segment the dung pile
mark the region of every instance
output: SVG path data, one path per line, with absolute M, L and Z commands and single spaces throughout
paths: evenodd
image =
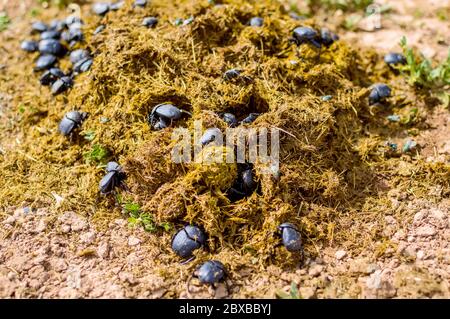
M 361 52 L 341 40 L 319 49 L 309 44 L 295 45 L 290 39 L 296 26 L 308 26 L 320 31 L 313 19 L 297 21 L 277 1 L 226 1 L 214 3 L 206 1 L 153 1 L 144 7 L 137 7 L 129 0 L 118 10 L 102 16 L 85 16 L 85 46 L 93 54 L 94 62 L 90 71 L 79 76 L 75 85 L 66 95 L 51 99 L 45 95 L 37 97 L 31 84 L 24 85 L 24 92 L 13 104 L 30 106 L 18 120 L 21 125 L 20 148 L 3 156 L 0 183 L 1 206 L 25 203 L 34 205 L 55 204 L 60 211 L 71 209 L 90 214 L 100 224 L 121 212 L 121 203 L 135 202 L 159 224 L 169 222 L 178 226 L 188 222 L 201 225 L 208 235 L 209 252 L 234 267 L 236 254 L 251 257 L 252 262 L 263 265 L 273 262 L 283 265 L 297 261 L 296 256 L 277 246 L 281 240 L 275 234 L 278 225 L 287 222 L 297 225 L 306 239 L 305 252 L 315 254 L 315 242 L 338 240 L 346 236 L 340 218 L 358 219 L 358 210 L 377 200 L 380 193 L 376 171 L 383 170 L 397 186 L 409 179 L 408 187 L 427 191 L 423 176 L 440 181 L 448 192 L 448 168 L 419 163 L 413 174 L 423 179 L 413 180 L 397 172 L 398 157 L 388 157 L 383 143 L 392 131 L 386 128 L 383 116 L 389 108 L 398 108 L 400 113 L 409 111 L 408 104 L 416 98 L 375 53 Z M 225 129 L 227 124 L 218 115 L 227 112 L 234 114 L 240 121 L 253 112 L 261 115 L 246 127 L 278 129 L 280 133 L 280 164 L 279 179 L 264 173 L 257 162 L 253 168 L 260 188 L 246 198 L 232 203 L 226 195 L 236 178 L 236 164 L 199 165 L 194 163 L 176 164 L 171 159 L 172 144 L 171 135 L 176 126 L 193 129 L 194 120 L 202 120 L 205 129 L 213 127 Z M 155 105 L 168 102 L 192 114 L 163 130 L 153 131 L 146 120 Z M 101 196 L 97 187 L 109 159 L 121 164 L 127 176 L 126 187 L 116 196 Z M 79 135 L 70 140 L 58 134 L 57 126 L 63 115 L 74 109 L 89 113 Z M 381 105 L 369 106 L 369 87 L 376 82 L 390 83 L 394 96 Z M 249 81 L 225 81 L 222 74 L 231 69 L 239 69 Z M 157 17 L 158 24 L 151 29 L 141 24 L 146 17 Z M 263 26 L 249 25 L 255 16 L 263 19 Z M 106 26 L 100 33 L 93 34 L 100 25 Z M 32 63 L 22 58 L 21 63 Z

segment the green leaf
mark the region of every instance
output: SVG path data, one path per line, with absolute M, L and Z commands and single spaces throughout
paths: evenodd
M 299 299 L 299 293 L 297 285 L 294 281 L 293 283 L 292 281 L 290 290 L 290 294 L 292 298 L 293 299 Z
M 2 11 L 1 13 L 0 11 L 0 32 L 1 32 L 7 29 L 11 21 L 7 13 Z

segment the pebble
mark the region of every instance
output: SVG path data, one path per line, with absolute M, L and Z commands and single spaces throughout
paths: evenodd
M 432 236 L 436 234 L 436 228 L 430 225 L 426 225 L 426 226 L 419 227 L 416 231 L 416 235 L 423 237 L 427 237 Z
M 319 276 L 321 272 L 322 272 L 324 267 L 321 265 L 315 265 L 309 268 L 308 274 L 313 277 L 315 277 Z
M 300 287 L 299 289 L 299 293 L 302 298 L 305 299 L 311 299 L 315 298 L 316 289 L 312 287 Z
M 130 236 L 128 239 L 128 245 L 131 246 L 135 246 L 141 243 L 140 239 L 134 236 Z
M 339 250 L 335 253 L 335 257 L 337 260 L 341 260 L 346 256 L 347 252 L 343 250 Z
M 14 216 L 9 216 L 6 220 L 5 218 L 4 224 L 14 225 L 12 224 L 14 224 L 16 220 Z
M 109 245 L 110 244 L 106 241 L 104 241 L 100 243 L 97 249 L 97 254 L 100 258 L 104 259 L 108 257 L 110 248 Z

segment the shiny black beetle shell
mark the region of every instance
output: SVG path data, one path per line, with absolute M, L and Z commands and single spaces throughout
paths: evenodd
M 32 41 L 26 40 L 21 43 L 21 49 L 28 52 L 36 52 L 38 49 L 38 43 L 36 41 Z
M 101 193 L 103 194 L 107 194 L 111 193 L 114 189 L 120 185 L 125 178 L 125 174 L 123 172 L 121 167 L 118 163 L 114 162 L 109 162 L 106 167 L 106 171 L 107 173 L 101 180 L 99 184 L 99 188 Z
M 148 119 L 151 126 L 155 129 L 161 129 L 165 128 L 169 126 L 172 120 L 176 120 L 181 118 L 182 114 L 181 110 L 175 106 L 171 104 L 159 104 L 154 107 Z
M 73 83 L 73 79 L 71 77 L 67 76 L 63 76 L 55 81 L 52 85 L 51 90 L 53 95 L 57 95 L 63 92 L 72 87 Z
M 92 11 L 96 14 L 102 16 L 106 14 L 110 11 L 110 6 L 112 6 L 108 3 L 102 2 L 98 2 L 100 3 L 94 3 L 92 7 Z
M 191 257 L 194 250 L 201 248 L 206 242 L 206 236 L 202 230 L 198 227 L 194 225 L 187 225 L 180 230 L 173 236 L 171 245 L 172 249 L 176 254 L 182 258 L 187 258 Z
M 62 56 L 66 53 L 66 49 L 64 47 L 58 40 L 52 39 L 44 39 L 46 40 L 42 40 L 39 42 L 39 46 L 38 48 L 41 54 L 50 54 L 56 56 Z
M 389 53 L 384 56 L 384 62 L 389 65 L 404 64 L 406 63 L 406 59 L 402 54 L 396 53 Z
M 264 22 L 263 18 L 259 17 L 254 17 L 250 19 L 249 24 L 251 26 L 255 27 L 259 27 L 263 26 Z
M 298 27 L 293 30 L 293 38 L 294 42 L 298 45 L 308 42 L 312 44 L 314 46 L 318 48 L 321 48 L 321 40 L 318 32 L 314 29 L 310 27 Z
M 282 241 L 283 244 L 288 251 L 293 252 L 297 252 L 302 250 L 302 242 L 301 235 L 296 226 L 290 223 L 282 223 L 278 228 L 281 233 Z
M 152 28 L 156 26 L 158 22 L 158 18 L 154 17 L 147 17 L 143 19 L 142 25 L 148 27 L 148 28 Z
M 377 83 L 372 86 L 372 89 L 369 96 L 369 102 L 371 105 L 380 102 L 385 99 L 391 96 L 391 90 L 389 86 L 385 84 L 381 83 Z
M 66 113 L 61 121 L 59 125 L 59 130 L 61 134 L 66 136 L 71 134 L 72 132 L 73 134 L 74 129 L 78 128 L 86 118 L 88 113 L 75 111 L 71 111 L 67 113 Z
M 38 71 L 48 69 L 52 67 L 56 64 L 57 60 L 57 58 L 53 55 L 49 54 L 40 55 L 36 62 L 35 70 Z
M 226 275 L 225 266 L 219 261 L 215 260 L 211 260 L 204 263 L 198 268 L 196 272 L 196 276 L 202 284 L 214 284 L 224 280 Z
M 41 86 L 42 85 L 46 86 L 48 85 L 52 85 L 56 80 L 65 76 L 65 74 L 58 68 L 51 68 L 43 73 L 40 79 Z
M 229 125 L 227 126 L 233 127 L 237 126 L 238 122 L 236 116 L 230 113 L 223 113 L 221 117 L 225 123 L 226 122 Z

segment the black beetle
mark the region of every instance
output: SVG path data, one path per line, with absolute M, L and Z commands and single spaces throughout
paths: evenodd
M 35 32 L 41 33 L 47 31 L 49 28 L 50 27 L 46 24 L 40 21 L 36 22 L 35 21 L 32 25 L 32 31 Z
M 49 30 L 49 31 L 42 32 L 40 37 L 42 41 L 43 40 L 49 39 L 53 39 L 57 40 L 60 39 L 61 35 L 61 33 L 57 31 L 53 30 Z
M 38 71 L 48 69 L 54 66 L 57 61 L 57 58 L 53 55 L 50 54 L 40 55 L 36 62 L 35 70 Z
M 243 70 L 237 69 L 229 69 L 231 70 L 227 70 L 223 75 L 223 79 L 227 81 L 228 81 L 235 78 L 239 77 L 242 71 Z
M 110 5 L 110 10 L 115 11 L 119 10 L 120 9 L 124 6 L 125 2 L 126 1 L 119 1 Z
M 90 52 L 84 49 L 78 49 L 73 51 L 70 54 L 70 60 L 72 64 L 75 64 L 81 60 L 85 58 L 91 57 L 90 56 Z
M 193 278 L 197 278 L 201 284 L 207 284 L 214 288 L 217 283 L 221 282 L 225 282 L 228 294 L 230 293 L 229 286 L 227 279 L 228 275 L 224 265 L 220 261 L 214 260 L 210 260 L 205 262 L 196 269 L 189 279 L 187 284 L 187 288 L 188 292 L 191 292 L 190 287 L 190 283 Z
M 67 27 L 67 25 L 65 21 L 57 20 L 52 20 L 49 26 L 50 30 L 61 32 L 62 31 Z
M 381 83 L 378 83 L 373 85 L 372 89 L 369 96 L 369 103 L 370 105 L 381 102 L 383 100 L 391 95 L 391 90 L 389 86 L 385 84 Z
M 221 117 L 225 123 L 226 122 L 229 125 L 227 126 L 233 127 L 237 126 L 238 122 L 236 116 L 230 113 L 223 113 Z
M 66 135 L 71 135 L 76 128 L 78 128 L 87 117 L 88 114 L 85 112 L 71 111 L 67 113 L 66 113 L 61 121 L 59 125 L 59 130 L 63 135 L 68 136 Z
M 240 122 L 243 124 L 249 124 L 255 121 L 260 114 L 258 113 L 250 113 L 250 114 Z
M 192 257 L 193 251 L 202 247 L 206 242 L 206 236 L 202 230 L 198 226 L 192 225 L 187 225 L 180 230 L 173 236 L 171 245 L 172 249 L 176 254 L 182 258 L 188 258 Z
M 92 7 L 92 11 L 96 14 L 102 16 L 106 14 L 110 11 L 110 4 L 108 3 L 94 3 Z
M 57 95 L 64 92 L 65 91 L 73 86 L 73 80 L 71 77 L 67 76 L 63 76 L 55 81 L 52 85 L 51 90 L 53 95 Z
M 217 141 L 218 137 L 221 137 L 222 135 L 221 131 L 217 128 L 209 128 L 211 129 L 207 129 L 201 138 L 200 143 L 204 146 L 214 141 L 217 143 L 220 143 L 220 139 L 219 141 Z
M 93 63 L 93 59 L 89 57 L 86 57 L 76 63 L 73 67 L 74 72 L 78 74 L 86 72 L 90 69 Z
M 321 49 L 321 40 L 318 32 L 314 29 L 310 27 L 298 27 L 294 29 L 293 34 L 293 38 L 290 39 L 292 40 L 295 44 L 300 45 L 308 42 L 317 48 Z
M 135 7 L 145 7 L 147 4 L 147 0 L 135 0 L 134 4 L 132 5 Z
M 36 52 L 38 49 L 38 43 L 36 41 L 32 41 L 26 40 L 21 43 L 21 49 L 28 52 Z
M 40 83 L 45 86 L 52 85 L 56 80 L 65 76 L 65 74 L 58 68 L 51 68 L 43 73 L 40 79 Z
M 339 40 L 339 36 L 325 28 L 321 29 L 321 43 L 326 46 L 328 47 L 332 45 L 335 41 Z
M 286 249 L 291 252 L 298 252 L 303 250 L 301 235 L 296 226 L 290 223 L 282 223 L 278 228 L 281 234 L 282 240 L 282 242 Z
M 106 167 L 106 171 L 107 173 L 102 179 L 99 184 L 100 193 L 105 195 L 111 193 L 115 188 L 116 187 L 120 186 L 126 176 L 121 167 L 118 163 L 114 162 L 109 162 Z
M 62 56 L 66 53 L 66 49 L 64 47 L 58 40 L 52 39 L 44 39 L 46 40 L 41 40 L 39 43 L 39 49 L 40 53 L 45 54 L 51 54 L 55 56 Z
M 258 185 L 254 178 L 253 165 L 248 163 L 244 163 L 242 164 L 238 164 L 238 173 L 237 178 L 235 182 L 231 188 L 227 192 L 228 197 L 232 202 L 237 201 L 249 196 L 257 189 Z
M 147 27 L 152 28 L 156 26 L 158 22 L 158 19 L 155 17 L 147 17 L 143 19 L 142 25 Z
M 406 59 L 402 54 L 396 53 L 387 53 L 384 58 L 384 62 L 390 66 L 393 65 L 400 64 L 404 64 L 406 63 Z
M 259 27 L 263 26 L 264 22 L 263 18 L 259 17 L 254 17 L 250 19 L 249 24 L 250 26 L 255 27 Z
M 165 128 L 169 126 L 173 120 L 177 120 L 180 119 L 183 113 L 190 114 L 188 112 L 181 110 L 177 107 L 171 104 L 157 104 L 153 109 L 148 118 L 149 123 L 154 129 L 159 130 Z

